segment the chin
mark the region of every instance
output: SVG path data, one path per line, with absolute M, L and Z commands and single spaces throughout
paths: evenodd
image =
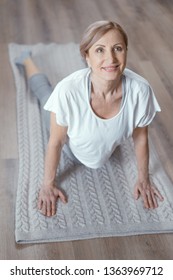
M 121 77 L 122 73 L 118 73 L 114 74 L 116 73 L 112 74 L 114 73 L 109 74 L 111 73 L 107 74 L 107 73 L 103 75 L 103 79 L 105 79 L 107 81 L 111 81 L 116 80 Z

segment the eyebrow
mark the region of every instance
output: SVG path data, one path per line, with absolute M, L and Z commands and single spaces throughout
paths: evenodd
M 115 44 L 112 46 L 121 45 L 124 43 L 119 43 L 121 42 Z M 106 47 L 104 46 L 106 45 L 99 44 L 95 45 L 98 46 Z

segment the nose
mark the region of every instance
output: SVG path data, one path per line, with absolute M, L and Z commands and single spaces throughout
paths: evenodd
M 117 61 L 117 57 L 115 52 L 113 50 L 109 50 L 107 53 L 107 55 L 106 59 L 110 62 L 113 63 L 111 62 L 116 62 Z

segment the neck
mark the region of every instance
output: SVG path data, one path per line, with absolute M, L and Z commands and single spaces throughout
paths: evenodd
M 95 74 L 91 74 L 92 91 L 97 94 L 106 96 L 118 92 L 118 91 L 121 86 L 122 77 L 120 77 L 116 80 L 106 81 L 97 77 L 93 75 Z

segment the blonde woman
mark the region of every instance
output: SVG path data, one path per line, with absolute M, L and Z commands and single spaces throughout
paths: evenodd
M 148 82 L 142 77 L 130 70 L 126 68 L 126 63 L 128 44 L 128 39 L 126 33 L 118 23 L 111 21 L 99 21 L 90 25 L 86 30 L 81 41 L 80 48 L 81 54 L 85 59 L 89 67 L 73 73 L 58 83 L 53 92 L 48 80 L 37 68 L 32 60 L 30 53 L 26 51 L 15 62 L 24 66 L 27 74 L 29 85 L 38 98 L 42 107 L 44 106 L 45 112 L 45 120 L 48 130 L 50 130 L 50 136 L 45 157 L 45 168 L 43 182 L 39 194 L 38 207 L 43 215 L 50 216 L 55 215 L 56 211 L 56 202 L 59 197 L 65 204 L 67 201 L 66 197 L 55 183 L 56 172 L 60 159 L 62 149 L 75 161 L 79 162 L 90 168 L 99 168 L 106 163 L 118 145 L 131 136 L 133 138 L 137 163 L 138 175 L 136 179 L 136 184 L 134 188 L 134 198 L 137 199 L 141 196 L 145 208 L 154 208 L 158 207 L 158 199 L 163 200 L 162 196 L 156 187 L 150 181 L 149 172 L 148 126 L 155 116 L 156 112 L 160 111 L 160 107 Z

